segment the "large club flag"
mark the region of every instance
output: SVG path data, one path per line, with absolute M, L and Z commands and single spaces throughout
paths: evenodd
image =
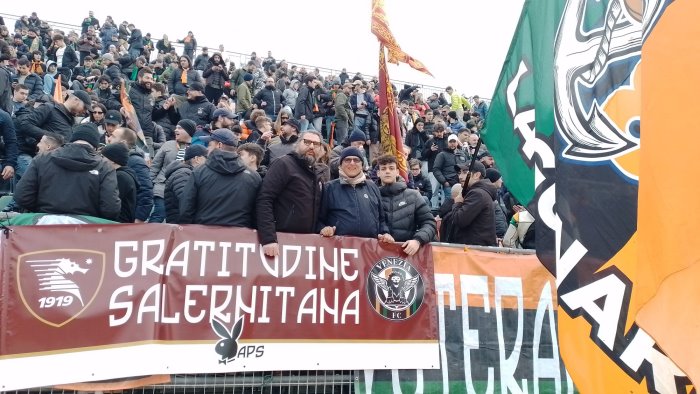
M 432 76 L 430 72 L 423 63 L 412 57 L 403 51 L 396 40 L 389 27 L 388 19 L 384 10 L 384 0 L 372 0 L 372 8 L 371 31 L 377 38 L 381 44 L 385 46 L 388 50 L 389 58 L 387 62 L 397 64 L 400 62 L 405 63 L 417 70 Z
M 53 98 L 54 102 L 62 104 L 64 103 L 64 99 L 62 81 L 62 77 L 60 73 L 59 74 L 55 82 L 54 89 Z
M 397 158 L 399 173 L 408 182 L 407 164 L 403 149 L 403 139 L 402 139 L 396 103 L 396 99 L 394 95 L 392 85 L 389 78 L 386 61 L 384 45 L 380 45 L 379 62 L 379 106 L 380 120 L 379 124 L 380 130 L 380 137 L 382 152 L 386 154 L 391 154 Z
M 687 34 L 698 29 L 690 20 L 700 9 L 692 0 L 575 0 L 560 1 L 526 0 L 493 100 L 484 139 L 500 166 L 508 189 L 537 217 L 538 257 L 555 276 L 560 303 L 559 316 L 560 352 L 575 383 L 582 393 L 688 392 L 691 382 L 676 364 L 692 374 L 697 346 L 695 311 L 688 312 L 686 298 L 677 290 L 695 287 L 677 284 L 690 279 L 700 257 L 691 239 L 693 214 L 678 203 L 679 196 L 694 195 L 686 179 L 700 172 L 690 153 L 691 112 L 679 106 L 694 103 L 693 80 L 683 71 L 694 67 L 698 44 L 687 42 Z M 672 150 L 682 170 L 669 182 L 668 169 L 659 168 L 659 146 Z M 671 149 L 667 130 L 683 130 L 675 133 Z M 686 271 L 663 282 L 667 276 L 688 267 Z M 674 324 L 681 315 L 688 316 L 684 324 Z M 660 112 L 658 102 L 660 97 L 667 99 Z M 644 137 L 641 132 L 641 118 L 645 120 Z M 667 85 L 666 78 L 679 79 Z M 637 313 L 647 303 L 637 321 Z

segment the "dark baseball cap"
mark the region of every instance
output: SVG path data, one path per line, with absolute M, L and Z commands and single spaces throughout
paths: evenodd
M 301 131 L 301 127 L 300 122 L 293 118 L 291 118 L 286 121 L 286 124 L 291 126 L 294 127 L 297 131 L 297 132 Z
M 72 95 L 73 95 L 82 101 L 88 109 L 91 107 L 92 103 L 91 99 L 89 95 L 89 94 L 84 91 L 80 90 L 75 90 L 77 91 L 73 91 Z
M 115 110 L 108 110 L 105 115 L 105 123 L 109 124 L 120 125 L 122 124 L 123 120 L 121 115 L 119 111 Z
M 223 116 L 230 119 L 236 119 L 237 115 L 234 114 L 230 111 L 224 108 L 220 108 L 215 110 L 213 114 L 213 118 L 218 118 L 219 116 Z
M 212 131 L 210 135 L 198 138 L 203 142 L 207 144 L 211 141 L 216 141 L 224 144 L 225 145 L 234 146 L 238 145 L 239 140 L 232 131 L 228 129 L 220 128 Z
M 203 84 L 199 82 L 193 82 L 188 85 L 188 90 L 193 90 L 197 91 L 204 92 L 205 89 Z

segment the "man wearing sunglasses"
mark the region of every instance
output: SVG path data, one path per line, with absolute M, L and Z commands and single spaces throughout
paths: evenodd
M 297 140 L 293 151 L 273 161 L 262 183 L 261 189 L 257 199 L 256 209 L 259 239 L 265 254 L 269 256 L 279 256 L 279 248 L 276 235 L 276 231 L 299 233 L 314 233 L 321 202 L 321 198 L 323 182 L 323 171 L 316 166 L 316 162 L 322 155 L 322 136 L 318 131 L 308 130 L 301 133 Z M 298 127 L 298 121 L 290 119 L 288 123 L 294 123 Z

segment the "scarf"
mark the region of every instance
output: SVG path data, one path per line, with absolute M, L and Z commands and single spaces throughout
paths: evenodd
M 186 85 L 188 80 L 187 75 L 187 71 L 190 69 L 182 69 L 181 78 L 181 83 L 184 85 Z
M 31 73 L 35 73 L 39 75 L 43 75 L 45 72 L 43 65 L 41 61 L 32 61 L 32 66 L 31 64 L 30 71 Z
M 342 184 L 346 184 L 350 185 L 354 187 L 359 184 L 365 182 L 366 178 L 366 175 L 362 171 L 356 176 L 352 178 L 348 177 L 341 168 L 340 170 L 339 168 L 340 182 Z
M 39 50 L 39 45 L 40 41 L 37 36 L 32 40 L 29 50 L 31 52 L 33 52 Z

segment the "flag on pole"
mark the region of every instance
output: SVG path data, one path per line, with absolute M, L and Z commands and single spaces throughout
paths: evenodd
M 54 102 L 62 104 L 64 103 L 63 89 L 61 79 L 62 81 L 62 77 L 60 73 L 59 74 L 55 82 L 53 98 Z
M 412 57 L 403 51 L 394 37 L 389 27 L 388 20 L 384 11 L 384 0 L 372 0 L 372 12 L 371 31 L 388 50 L 389 57 L 388 62 L 395 64 L 402 62 L 421 72 L 432 75 L 423 63 Z
M 125 112 L 127 117 L 132 120 L 135 124 L 135 131 L 137 135 L 137 146 L 143 149 L 147 147 L 146 140 L 140 125 L 138 119 L 135 108 L 131 102 L 127 92 L 124 80 L 122 79 L 120 89 L 120 100 Z
M 693 362 L 700 340 L 694 335 L 699 309 L 684 301 L 700 295 L 694 284 L 700 253 L 692 239 L 699 214 L 683 208 L 678 196 L 694 195 L 693 174 L 700 175 L 691 144 L 693 88 L 700 79 L 683 72 L 698 64 L 700 44 L 686 40 L 698 28 L 691 18 L 700 11 L 700 5 L 691 0 L 586 0 L 548 1 L 526 0 L 524 7 L 495 92 L 483 137 L 498 164 L 509 189 L 537 218 L 537 254 L 543 264 L 555 275 L 560 304 L 558 315 L 560 354 L 581 393 L 688 393 L 693 379 L 700 373 L 699 363 Z M 676 174 L 659 160 L 659 146 L 674 153 L 674 166 L 684 169 Z M 679 130 L 671 139 L 667 130 Z
M 379 59 L 379 106 L 380 122 L 379 120 L 381 146 L 383 154 L 391 154 L 397 158 L 398 167 L 400 175 L 408 182 L 407 164 L 403 149 L 403 139 L 401 133 L 396 103 L 391 83 L 389 77 L 386 63 L 384 46 L 380 44 Z

